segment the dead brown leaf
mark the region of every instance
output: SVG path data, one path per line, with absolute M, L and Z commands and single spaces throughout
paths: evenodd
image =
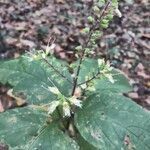
M 20 97 L 15 96 L 13 93 L 13 89 L 11 89 L 7 91 L 7 95 L 15 99 L 15 101 L 17 105 L 17 106 L 21 106 L 25 104 L 27 102 L 25 100 Z
M 139 97 L 137 93 L 136 92 L 132 92 L 128 94 L 129 97 L 133 99 L 138 99 Z

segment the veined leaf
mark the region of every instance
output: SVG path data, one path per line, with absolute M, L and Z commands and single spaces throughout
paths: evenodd
M 87 141 L 80 135 L 78 135 L 77 140 L 80 147 L 80 150 L 99 150 L 96 148 Z
M 129 99 L 117 94 L 114 94 L 108 91 L 107 92 L 100 95 L 91 95 L 85 102 L 85 104 L 82 109 L 81 108 L 75 117 L 75 123 L 80 133 L 84 138 L 87 141 L 94 146 L 101 150 L 149 150 L 150 148 L 150 113 L 144 110 Z
M 94 80 L 94 86 L 96 90 L 97 91 L 101 93 L 105 92 L 106 91 L 112 92 L 115 93 L 123 93 L 131 91 L 132 89 L 131 84 L 130 86 L 129 81 L 122 72 L 117 69 L 113 69 L 111 73 L 112 73 L 112 76 L 115 82 L 113 83 L 110 82 L 107 78 L 103 76 L 99 79 Z
M 48 120 L 48 117 L 46 113 L 35 110 L 33 108 L 27 107 L 26 108 L 22 108 L 11 110 L 8 111 L 0 114 L 0 141 L 9 145 L 10 149 L 15 150 L 35 150 L 33 149 L 42 150 L 55 150 L 59 149 L 66 150 L 78 150 L 78 147 L 76 143 L 66 135 L 58 128 L 58 124 L 52 123 L 46 123 L 46 120 Z
M 40 130 L 38 136 L 34 138 L 31 142 L 31 143 L 28 144 L 27 149 L 28 150 L 35 150 L 33 149 L 42 150 L 59 150 L 57 149 L 66 150 L 78 150 L 79 148 L 79 147 L 76 143 L 76 142 L 71 139 L 61 131 L 58 129 L 57 124 L 53 124 L 53 123 L 50 125 L 45 127 Z
M 44 122 L 45 122 L 48 117 L 46 114 L 46 113 L 39 112 L 30 108 L 31 107 L 25 107 L 27 108 L 22 108 L 6 111 L 8 112 L 0 113 L 0 140 L 5 142 L 10 146 L 13 148 L 15 147 L 19 147 L 20 148 L 28 143 L 32 138 L 38 134 L 37 131 L 42 127 Z
M 79 73 L 78 82 L 79 84 L 86 81 L 88 77 L 89 78 L 90 78 L 94 75 L 92 74 L 96 74 L 98 69 L 98 64 L 97 60 L 93 59 L 85 58 L 87 59 L 84 59 L 81 65 L 81 68 Z M 78 65 L 78 63 L 80 62 L 77 61 L 77 62 L 74 63 Z
M 103 91 L 108 90 L 112 92 L 120 93 L 124 93 L 132 90 L 131 86 L 130 85 L 128 80 L 122 72 L 116 69 L 113 69 L 111 72 L 113 79 L 114 77 L 115 83 L 111 83 L 107 78 L 102 75 L 101 75 L 99 79 L 93 80 L 94 84 L 94 86 L 97 91 L 102 93 Z M 89 58 L 84 60 L 81 66 L 81 69 L 79 75 L 78 84 L 82 83 L 93 77 L 93 75 L 96 75 L 98 71 L 98 63 L 96 59 L 89 59 Z M 88 78 L 88 79 L 85 78 L 89 77 Z
M 8 83 L 14 87 L 14 91 L 19 91 L 25 93 L 27 96 L 27 100 L 31 103 L 38 104 L 50 102 L 54 100 L 56 100 L 56 96 L 52 93 L 48 91 L 48 86 L 55 86 L 51 83 L 53 82 L 57 87 L 64 95 L 68 95 L 69 94 L 71 89 L 72 89 L 72 84 L 68 82 L 58 74 L 51 68 L 46 64 L 44 62 L 38 61 L 27 61 L 29 60 L 25 58 L 21 58 L 19 59 L 2 62 L 0 65 L 0 81 L 3 85 L 4 84 Z M 59 67 L 59 70 L 62 74 L 64 71 L 65 72 L 65 76 L 71 80 L 71 76 L 65 67 L 63 68 L 61 67 L 61 71 Z M 57 62 L 49 62 L 54 64 L 53 65 L 58 67 L 58 63 L 56 59 L 54 60 Z M 62 71 L 64 68 L 63 72 Z M 50 80 L 47 79 L 49 78 Z M 45 88 L 42 87 L 44 86 Z

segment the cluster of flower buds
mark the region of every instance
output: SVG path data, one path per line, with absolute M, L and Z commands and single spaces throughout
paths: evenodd
M 113 68 L 111 67 L 109 62 L 107 60 L 106 64 L 104 59 L 98 59 L 98 65 L 100 69 L 100 75 L 102 75 L 106 77 L 111 83 L 114 83 L 115 81 L 113 78 L 112 73 L 111 73 Z
M 33 50 L 27 53 L 28 55 L 29 60 L 32 61 L 36 60 L 40 60 L 44 58 L 45 59 L 48 55 L 53 53 L 55 46 L 54 42 L 53 44 L 49 46 L 49 44 L 46 48 L 46 50 Z
M 113 69 L 108 61 L 106 63 L 104 59 L 99 59 L 97 60 L 98 62 L 98 68 L 97 73 L 93 73 L 93 76 L 92 77 L 86 76 L 85 80 L 87 81 L 91 81 L 89 82 L 85 82 L 84 84 L 80 85 L 82 89 L 85 89 L 92 92 L 96 90 L 95 88 L 94 81 L 95 80 L 91 80 L 91 78 L 95 79 L 96 78 L 101 78 L 103 76 L 107 78 L 111 83 L 114 83 L 115 81 L 113 78 L 112 69 Z
M 73 112 L 71 108 L 71 106 L 76 106 L 81 108 L 82 106 L 82 101 L 78 99 L 74 96 L 70 97 L 66 97 L 62 94 L 61 93 L 58 89 L 57 87 L 48 87 L 49 91 L 54 94 L 57 95 L 57 99 L 59 100 L 53 101 L 49 104 L 48 110 L 48 114 L 52 114 L 59 105 L 62 108 L 63 112 L 63 117 L 70 117 Z
M 120 17 L 122 16 L 121 13 L 118 8 L 118 0 L 111 0 L 106 11 L 105 10 L 104 16 L 99 25 L 101 28 L 107 28 L 109 26 L 109 22 L 112 20 L 114 15 L 116 15 Z M 105 6 L 107 2 L 108 4 L 108 0 L 95 0 L 95 2 L 93 8 L 94 13 L 95 17 L 95 18 L 99 18 L 101 11 Z
M 118 15 L 120 18 L 122 15 L 118 8 L 118 0 L 111 0 L 108 4 L 108 0 L 94 0 L 93 3 L 92 10 L 91 14 L 87 17 L 87 19 L 89 23 L 86 27 L 81 30 L 81 34 L 85 35 L 86 37 L 90 36 L 88 44 L 87 43 L 86 47 L 83 47 L 80 45 L 76 47 L 75 46 L 75 50 L 80 51 L 84 50 L 86 54 L 92 54 L 97 47 L 98 47 L 98 43 L 97 40 L 102 36 L 102 32 L 98 29 L 100 28 L 104 29 L 108 27 L 110 22 L 113 18 L 114 15 Z M 96 25 L 98 26 L 93 26 Z

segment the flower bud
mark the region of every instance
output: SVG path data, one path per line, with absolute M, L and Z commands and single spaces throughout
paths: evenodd
M 77 50 L 78 51 L 82 50 L 82 46 L 81 45 L 74 48 Z
M 112 83 L 116 82 L 115 81 L 112 76 L 111 74 L 104 74 L 105 77 L 109 79 L 108 80 Z
M 105 60 L 103 59 L 98 59 L 98 66 L 100 67 L 105 64 Z
M 89 27 L 85 27 L 82 31 L 82 33 L 87 34 L 85 33 L 89 33 L 90 29 Z
M 94 22 L 94 18 L 91 16 L 90 16 L 87 18 L 89 22 L 93 23 Z
M 122 16 L 122 15 L 119 9 L 117 9 L 119 8 L 115 9 L 115 12 L 117 16 L 121 18 Z
M 96 6 L 93 7 L 94 12 L 99 13 L 100 9 Z
M 100 26 L 105 29 L 108 28 L 108 24 L 104 23 L 101 23 Z

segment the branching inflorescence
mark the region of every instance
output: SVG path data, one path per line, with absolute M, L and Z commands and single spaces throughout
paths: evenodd
M 105 63 L 104 59 L 98 59 L 98 66 L 96 74 L 95 72 L 91 77 L 87 77 L 86 76 L 87 80 L 81 83 L 78 83 L 78 80 L 81 68 L 82 63 L 87 55 L 91 54 L 98 45 L 96 41 L 101 37 L 102 33 L 102 29 L 104 29 L 108 27 L 109 23 L 112 19 L 115 14 L 118 14 L 119 17 L 121 17 L 121 13 L 118 9 L 118 4 L 117 0 L 108 1 L 102 0 L 94 0 L 91 9 L 92 9 L 91 13 L 87 18 L 89 25 L 82 29 L 81 34 L 86 37 L 84 42 L 83 44 L 76 47 L 75 48 L 76 51 L 79 59 L 78 64 L 72 75 L 73 79 L 71 80 L 66 77 L 63 73 L 50 63 L 48 59 L 47 60 L 47 56 L 52 55 L 53 49 L 55 48 L 54 39 L 51 43 L 51 38 L 45 51 L 40 51 L 33 53 L 31 59 L 34 60 L 42 60 L 60 76 L 65 80 L 71 84 L 72 84 L 72 90 L 70 96 L 70 98 L 64 97 L 64 95 L 60 93 L 58 88 L 54 85 L 53 87 L 48 87 L 49 91 L 57 95 L 59 100 L 51 102 L 48 111 L 49 114 L 53 113 L 53 112 L 57 107 L 61 105 L 63 109 L 64 115 L 62 116 L 71 116 L 71 105 L 74 105 L 80 107 L 82 106 L 81 102 L 75 95 L 76 89 L 79 87 L 85 90 L 94 89 L 92 82 L 95 79 L 99 78 L 103 76 L 107 77 L 109 81 L 113 83 L 115 82 L 113 78 L 111 73 L 112 69 L 110 66 L 109 62 Z

